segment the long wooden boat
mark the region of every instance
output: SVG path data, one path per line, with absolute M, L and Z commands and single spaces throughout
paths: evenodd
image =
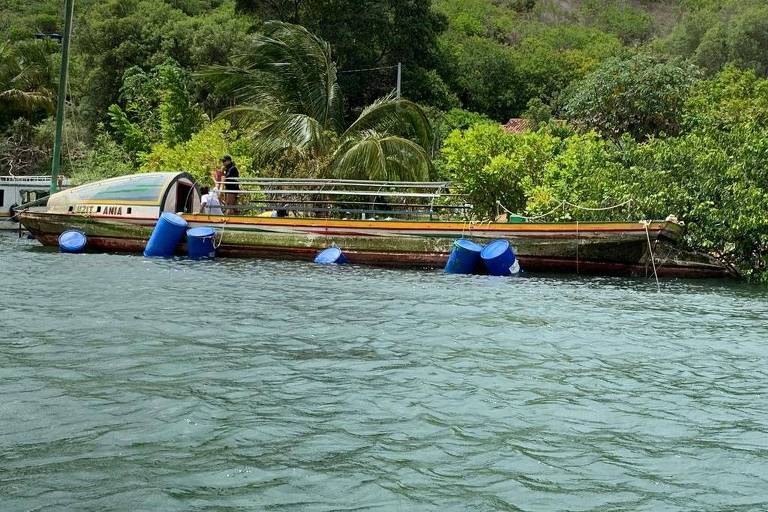
M 388 217 L 381 220 L 302 216 L 270 217 L 251 215 L 200 215 L 200 197 L 193 178 L 186 173 L 147 173 L 116 178 L 69 189 L 53 195 L 44 209 L 21 212 L 21 222 L 42 244 L 55 246 L 59 235 L 70 228 L 85 232 L 90 250 L 125 252 L 142 252 L 160 214 L 167 211 L 180 213 L 192 227 L 209 226 L 217 229 L 218 253 L 223 256 L 302 259 L 310 260 L 321 250 L 332 245 L 341 247 L 351 263 L 389 267 L 418 268 L 438 268 L 444 266 L 454 241 L 459 238 L 469 238 L 481 243 L 500 238 L 509 239 L 525 271 L 547 271 L 615 275 L 652 275 L 654 262 L 659 276 L 718 277 L 728 275 L 726 269 L 711 258 L 678 250 L 675 245 L 683 233 L 683 226 L 673 221 L 564 223 L 476 223 L 453 220 L 407 220 Z M 439 197 L 433 190 L 429 193 L 399 192 L 398 197 Z M 336 191 L 346 197 L 358 189 L 347 187 Z M 261 193 L 270 191 L 262 183 Z M 300 192 L 317 193 L 317 188 Z M 376 193 L 385 194 L 380 186 Z

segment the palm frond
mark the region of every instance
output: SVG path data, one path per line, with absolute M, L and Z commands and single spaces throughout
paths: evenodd
M 322 126 L 316 119 L 302 114 L 285 114 L 266 121 L 259 126 L 253 137 L 256 142 L 256 149 L 266 155 L 270 155 L 281 149 L 291 147 L 300 151 L 316 155 L 328 153 L 331 143 Z
M 22 110 L 28 112 L 39 108 L 49 111 L 53 111 L 53 92 L 46 89 L 41 89 L 33 91 L 29 91 L 17 89 L 7 89 L 0 92 L 0 99 L 4 100 Z
M 255 35 L 250 43 L 248 52 L 234 57 L 231 66 L 212 66 L 198 74 L 214 84 L 222 93 L 227 94 L 238 104 L 251 106 L 268 102 L 277 110 L 307 115 L 315 119 L 326 129 L 339 130 L 342 122 L 342 100 L 337 78 L 336 66 L 332 59 L 330 45 L 300 26 L 281 22 L 266 22 L 263 32 Z
M 351 136 L 369 130 L 374 130 L 380 133 L 394 134 L 415 140 L 424 150 L 429 150 L 432 146 L 434 134 L 431 125 L 426 115 L 419 105 L 408 100 L 395 98 L 392 94 L 376 101 L 364 109 L 358 118 L 345 132 L 343 136 Z
M 0 45 L 0 100 L 12 108 L 30 112 L 37 109 L 53 110 L 55 91 L 55 66 L 50 45 L 43 42 L 35 41 L 22 43 L 17 48 L 7 43 Z
M 327 153 L 330 149 L 331 141 L 323 127 L 314 118 L 301 114 L 282 113 L 258 107 L 240 106 L 229 109 L 225 112 L 239 126 L 243 127 L 254 143 L 254 148 L 261 157 L 269 158 L 287 148 L 293 148 L 302 153 L 307 153 L 315 155 Z
M 334 155 L 332 172 L 336 177 L 350 179 L 364 179 L 390 181 L 424 181 L 429 179 L 431 163 L 426 151 L 418 144 L 408 139 L 396 136 L 384 135 L 374 131 L 366 131 L 355 137 L 348 137 L 339 147 Z

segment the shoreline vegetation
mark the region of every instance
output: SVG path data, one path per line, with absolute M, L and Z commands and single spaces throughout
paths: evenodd
M 143 171 L 186 171 L 205 181 L 223 153 L 232 155 L 243 176 L 367 178 L 385 180 L 450 179 L 473 203 L 479 216 L 492 218 L 500 207 L 530 218 L 548 214 L 543 220 L 637 220 L 675 216 L 687 225 L 686 248 L 713 254 L 750 280 L 768 284 L 768 7 L 763 0 L 303 0 L 288 3 L 262 0 L 81 0 L 77 3 L 64 141 L 63 173 L 77 183 Z M 60 47 L 50 35 L 62 31 L 61 2 L 10 0 L 0 14 L 0 174 L 49 173 Z M 402 98 L 395 97 L 397 63 L 403 63 Z M 506 129 L 507 120 L 519 118 L 524 129 Z

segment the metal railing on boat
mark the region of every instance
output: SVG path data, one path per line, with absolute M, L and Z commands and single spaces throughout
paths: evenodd
M 391 181 L 355 180 L 315 179 L 303 179 L 299 178 L 295 179 L 275 178 L 242 178 L 234 180 L 225 180 L 218 183 L 228 183 L 251 184 L 262 185 L 266 184 L 279 185 L 300 185 L 333 186 L 377 187 L 406 188 L 434 188 L 441 189 L 446 188 L 452 184 L 448 181 L 434 182 L 413 182 Z
M 9 183 L 21 182 L 39 184 L 49 184 L 51 180 L 51 176 L 0 176 L 0 183 Z
M 290 212 L 321 217 L 336 216 L 348 217 L 356 215 L 365 216 L 385 215 L 389 217 L 427 217 L 432 218 L 436 215 L 463 215 L 472 207 L 463 203 L 464 195 L 450 193 L 451 182 L 446 181 L 432 182 L 410 182 L 351 180 L 268 178 L 245 178 L 236 180 L 226 180 L 215 182 L 221 192 L 239 197 L 237 204 L 223 204 L 222 208 L 234 213 L 254 210 Z M 240 185 L 238 190 L 227 190 L 225 185 L 234 184 Z

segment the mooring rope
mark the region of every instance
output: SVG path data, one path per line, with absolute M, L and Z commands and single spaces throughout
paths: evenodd
M 518 214 L 511 211 L 507 208 L 499 201 L 497 201 L 497 206 L 501 207 L 507 214 L 522 218 L 528 221 L 540 219 L 548 216 L 555 212 L 564 206 L 564 202 L 562 202 L 555 207 L 555 208 L 548 212 L 544 214 L 532 217 L 529 217 Z
M 461 238 L 463 239 L 465 236 L 465 232 L 467 232 L 469 237 L 470 235 L 471 237 L 472 227 L 472 226 L 475 221 L 469 217 L 463 220 L 462 225 Z
M 580 274 L 579 262 L 579 258 L 580 240 L 579 221 L 576 221 L 576 229 L 577 237 L 576 244 L 577 242 L 576 253 L 576 266 L 577 274 Z
M 221 229 L 219 233 L 220 234 L 219 241 L 217 244 L 214 237 L 214 249 L 218 249 L 223 242 L 223 241 L 226 225 L 228 221 L 228 216 L 224 221 L 222 225 Z
M 649 228 L 650 221 L 644 220 L 640 222 L 644 225 L 647 238 L 649 253 L 651 260 L 652 266 L 657 287 L 657 291 L 660 292 L 660 285 L 655 262 L 655 257 L 650 239 Z
M 607 207 L 594 208 L 579 206 L 581 205 L 576 205 L 567 201 L 563 201 L 564 204 L 580 210 L 589 211 L 605 211 L 619 208 L 627 205 L 631 203 L 632 199 L 630 198 L 622 203 L 615 205 Z
M 511 211 L 507 208 L 499 201 L 496 202 L 497 206 L 503 209 L 507 214 L 522 218 L 528 221 L 535 220 L 547 217 L 562 208 L 564 212 L 567 206 L 580 210 L 587 211 L 605 211 L 620 208 L 628 205 L 633 201 L 631 198 L 621 203 L 606 207 L 594 208 L 577 205 L 564 200 L 560 201 L 555 208 L 543 214 L 530 217 L 515 213 Z

